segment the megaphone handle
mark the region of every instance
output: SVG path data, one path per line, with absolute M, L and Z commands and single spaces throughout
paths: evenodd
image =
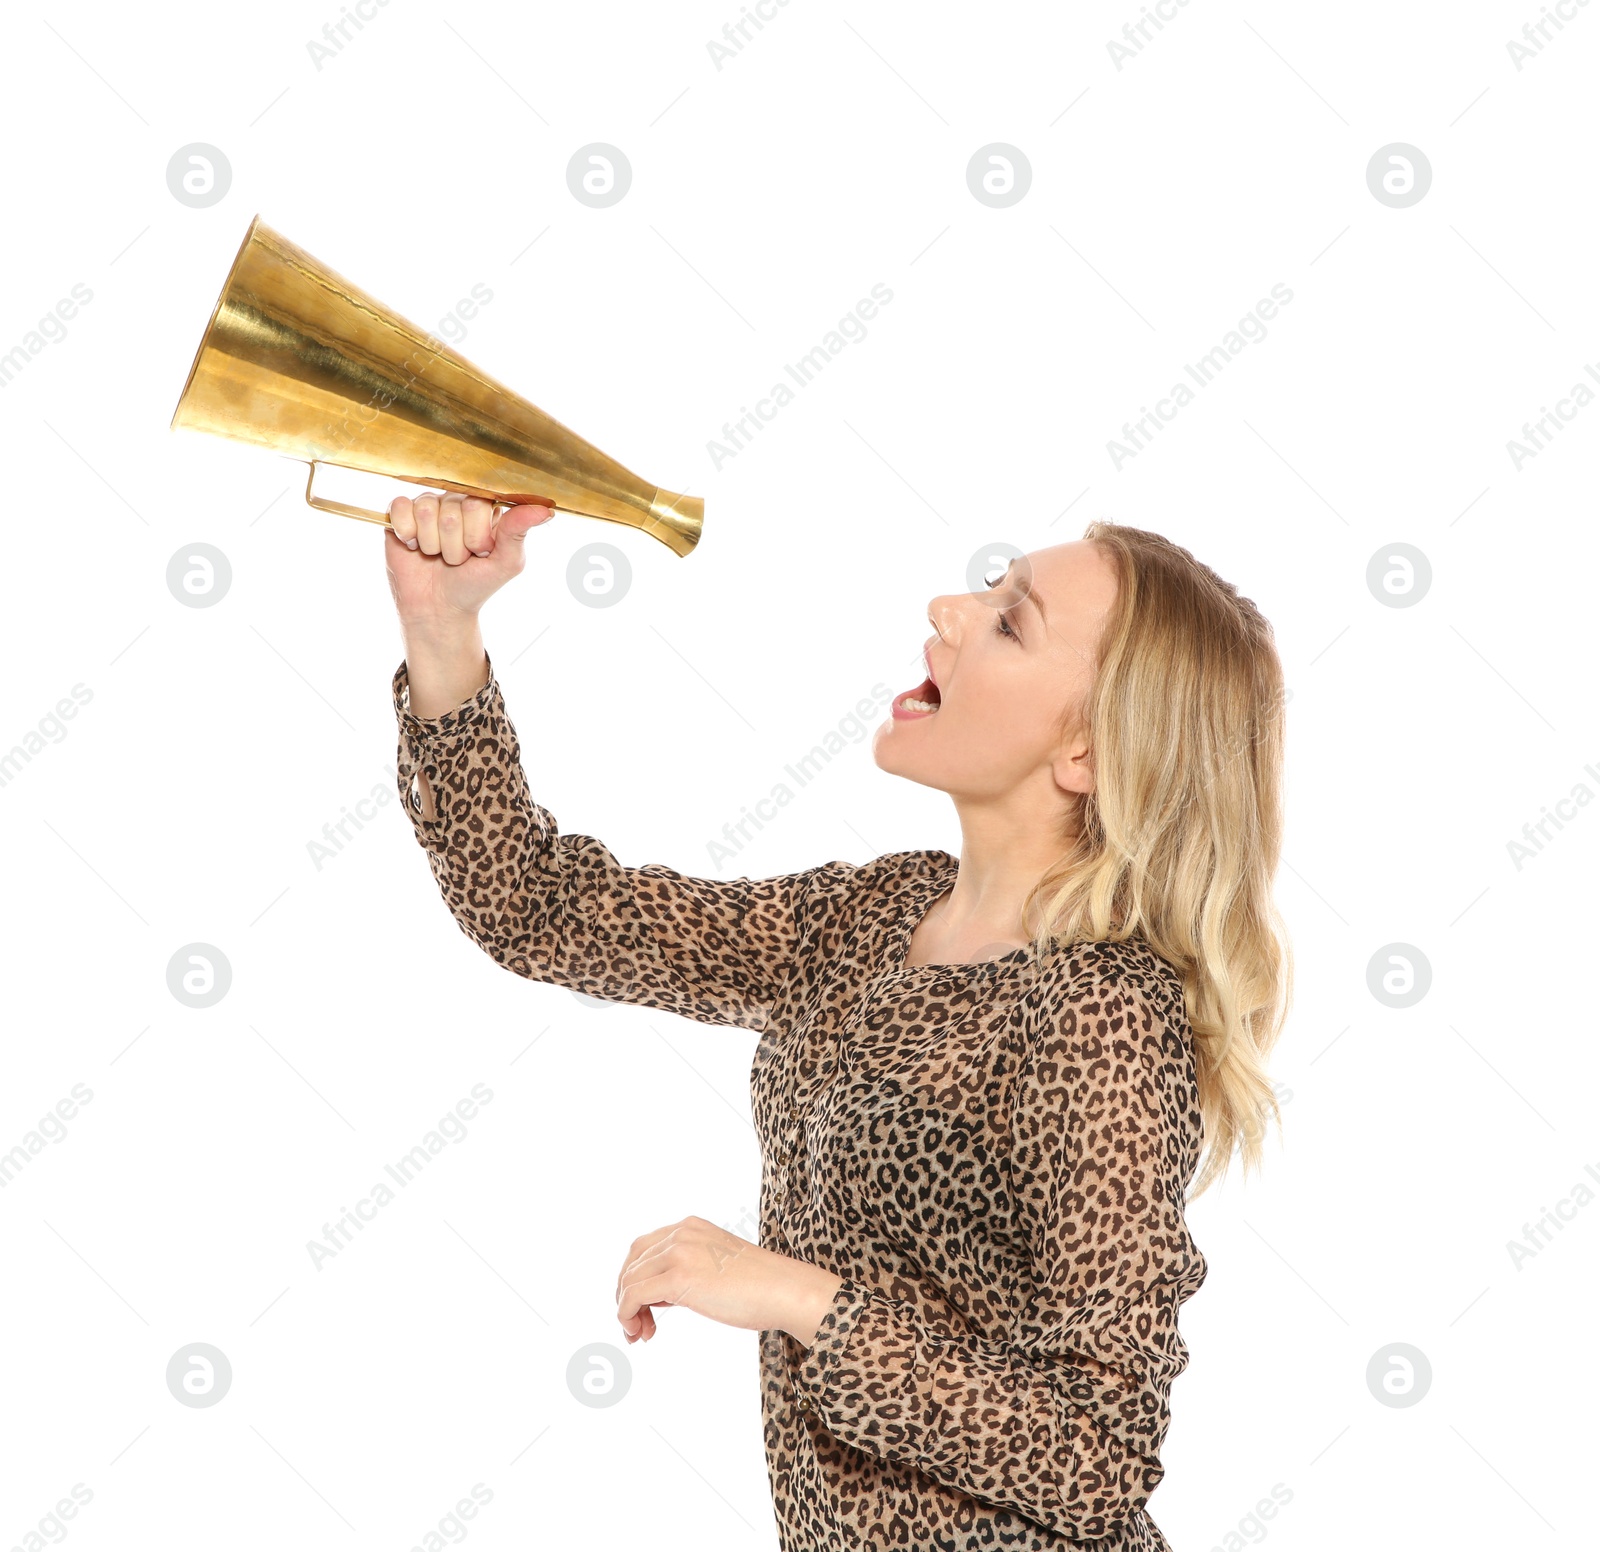
M 313 485 L 317 464 L 317 460 L 310 460 L 305 498 L 307 504 L 317 509 L 366 521 L 389 527 L 390 523 L 388 513 L 340 502 L 313 494 Z M 504 511 L 508 510 L 515 504 L 507 501 L 496 501 L 492 520 L 497 521 Z

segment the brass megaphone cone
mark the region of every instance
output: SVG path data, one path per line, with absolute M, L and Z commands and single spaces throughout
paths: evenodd
M 317 463 L 337 465 L 491 499 L 504 506 L 539 501 L 563 511 L 636 527 L 685 557 L 699 542 L 704 500 L 659 489 L 644 481 L 432 336 L 357 288 L 262 222 L 257 214 L 245 235 L 192 365 L 171 424 L 263 446 L 310 463 L 305 499 L 312 507 L 389 526 L 387 514 L 312 495 Z

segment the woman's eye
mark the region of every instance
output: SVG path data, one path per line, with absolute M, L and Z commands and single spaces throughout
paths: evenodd
M 1010 625 L 1003 611 L 997 611 L 997 633 L 1017 639 L 1016 634 Z

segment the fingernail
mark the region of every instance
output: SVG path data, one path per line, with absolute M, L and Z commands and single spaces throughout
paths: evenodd
M 418 541 L 414 538 L 407 538 L 404 542 L 408 549 L 415 550 L 418 548 Z

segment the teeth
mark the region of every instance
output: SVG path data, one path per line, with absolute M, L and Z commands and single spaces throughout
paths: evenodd
M 932 712 L 938 709 L 938 704 L 919 700 L 909 696 L 902 698 L 901 706 L 905 709 L 920 712 Z

